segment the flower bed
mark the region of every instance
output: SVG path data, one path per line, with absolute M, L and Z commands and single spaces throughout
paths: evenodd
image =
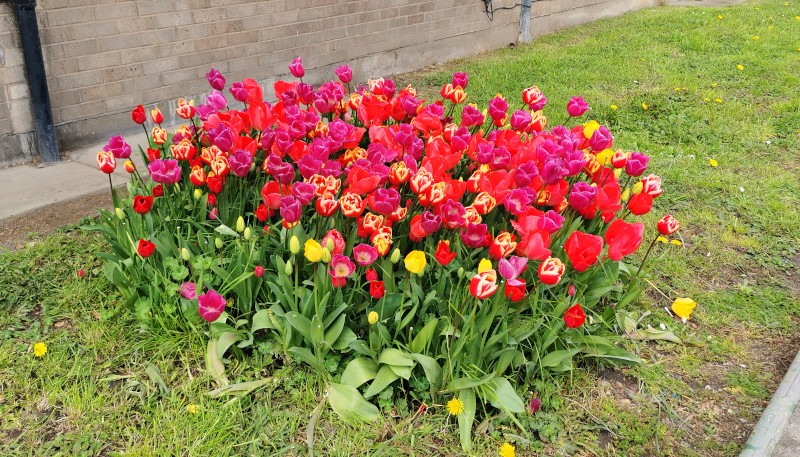
M 467 74 L 457 72 L 434 103 L 419 99 L 413 87 L 397 90 L 392 80 L 377 79 L 351 93 L 352 72 L 345 66 L 336 69 L 337 80 L 317 88 L 302 82 L 303 66 L 298 58 L 289 68 L 298 81 L 275 83 L 275 104 L 265 102 L 261 88 L 253 79 L 234 83 L 227 89 L 240 110 L 228 106 L 225 78 L 213 69 L 207 76 L 213 91 L 201 106 L 179 99 L 177 114 L 188 122 L 169 136 L 157 109 L 151 113 L 150 145 L 141 151 L 150 175 L 144 180 L 129 160 L 123 164 L 132 177 L 127 200 L 114 195 L 115 213 L 104 213 L 99 229 L 110 243 L 111 252 L 104 255 L 106 277 L 117 286 L 143 325 L 208 332 L 207 370 L 225 385 L 223 356 L 230 351 L 238 358 L 255 348 L 306 363 L 328 381 L 327 401 L 344 420 L 373 420 L 380 412 L 373 402 L 403 395 L 423 405 L 447 403 L 448 411 L 457 416 L 463 445 L 468 448 L 474 419 L 498 409 L 513 416 L 530 408 L 517 391 L 528 380 L 571 369 L 575 357 L 586 356 L 633 362 L 638 358 L 618 347 L 608 330 L 621 320 L 616 310 L 640 296 L 640 267 L 624 261 L 641 246 L 645 225 L 627 219 L 647 213 L 662 191 L 660 177 L 647 173 L 648 156 L 614 149 L 612 133 L 594 121 L 546 130 L 545 97 L 535 86 L 523 91 L 519 110 L 511 111 L 507 98 L 495 96 L 484 111 L 466 103 Z M 132 150 L 121 137 L 114 137 L 98 156 L 99 169 L 109 174 Z M 568 102 L 566 120 L 574 122 L 590 109 L 580 96 Z M 662 235 L 672 235 L 680 225 L 669 215 L 656 227 Z M 141 105 L 131 113 L 134 121 L 145 126 L 148 117 Z

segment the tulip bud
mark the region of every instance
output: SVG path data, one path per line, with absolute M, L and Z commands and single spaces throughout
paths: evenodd
M 242 232 L 243 232 L 245 228 L 245 224 L 244 220 L 242 216 L 239 216 L 236 222 L 236 230 L 241 233 Z
M 181 248 L 181 256 L 183 260 L 188 261 L 191 259 L 191 252 L 186 248 Z
M 630 188 L 626 188 L 621 195 L 620 199 L 621 199 L 622 202 L 625 202 L 629 200 L 631 192 Z
M 289 249 L 292 254 L 298 254 L 300 250 L 300 246 L 298 237 L 294 234 L 290 239 L 289 245 Z
M 458 271 L 457 269 L 457 273 L 460 279 L 461 278 L 464 276 L 465 270 L 464 271 L 463 267 L 459 267 Z
M 252 232 L 250 227 L 246 227 L 244 231 L 243 235 L 246 240 L 250 240 L 252 237 Z
M 287 262 L 285 265 L 284 271 L 287 276 L 289 276 L 292 274 L 293 270 L 292 264 L 291 262 Z
M 392 253 L 390 257 L 390 261 L 394 264 L 395 264 L 400 261 L 400 256 L 401 256 L 399 248 L 395 248 Z
M 203 193 L 201 189 L 195 189 L 193 195 L 195 199 L 195 200 L 199 200 L 203 195 Z
M 265 275 L 265 271 L 263 267 L 259 265 L 260 266 L 256 266 L 254 270 L 254 276 L 259 278 Z
M 335 246 L 334 242 L 332 238 L 327 238 L 325 245 L 325 249 L 326 247 L 329 251 L 333 251 L 335 247 Z
M 379 319 L 379 316 L 377 312 L 373 311 L 371 311 L 368 315 L 368 321 L 370 325 L 373 325 L 377 323 Z
M 492 265 L 491 261 L 487 258 L 483 258 L 479 263 L 478 268 L 478 272 L 479 274 L 486 271 L 492 270 Z
M 576 288 L 575 288 L 574 284 L 570 284 L 569 288 L 568 289 L 568 295 L 570 296 L 574 296 L 576 292 Z
M 129 173 L 134 173 L 136 170 L 135 164 L 132 161 L 128 160 L 124 162 L 124 169 Z
M 325 263 L 329 262 L 331 258 L 331 251 L 330 251 L 327 247 L 327 246 L 322 248 L 322 256 L 321 260 Z
M 126 218 L 125 212 L 120 208 L 118 207 L 116 208 L 115 209 L 115 213 L 118 219 L 123 220 Z
M 84 278 L 86 273 L 85 272 L 85 271 L 81 269 L 82 270 L 78 270 L 77 273 L 76 273 L 79 278 Z
M 217 249 L 222 249 L 223 245 L 223 241 L 218 237 L 216 237 L 215 240 L 215 245 Z
M 638 194 L 641 193 L 643 189 L 643 185 L 641 181 L 640 181 L 633 185 L 631 192 L 634 194 Z

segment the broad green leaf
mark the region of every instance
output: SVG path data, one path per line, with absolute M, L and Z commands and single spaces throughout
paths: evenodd
M 311 329 L 312 323 L 309 319 L 304 316 L 292 311 L 285 314 L 284 316 L 287 321 L 290 325 L 301 333 L 305 337 L 311 340 Z
M 324 342 L 331 346 L 336 342 L 343 330 L 346 317 L 343 313 L 335 322 L 326 329 L 324 336 Z
M 331 406 L 340 418 L 347 422 L 368 422 L 376 420 L 379 416 L 379 412 L 377 407 L 366 400 L 355 387 L 347 385 L 334 383 L 330 383 L 328 391 L 329 399 Z
M 239 333 L 233 332 L 226 332 L 219 335 L 216 347 L 217 352 L 217 356 L 221 359 L 230 346 L 239 341 L 243 339 Z
M 254 333 L 259 330 L 264 329 L 273 329 L 274 327 L 270 318 L 270 310 L 259 310 L 253 317 L 252 321 L 251 332 Z
M 421 365 L 425 373 L 425 375 L 431 386 L 438 386 L 440 381 L 441 369 L 436 360 L 428 356 L 421 354 L 415 354 L 417 353 L 409 355 Z
M 382 364 L 386 364 L 390 365 L 401 366 L 413 367 L 415 363 L 413 359 L 408 355 L 397 349 L 393 348 L 387 348 L 382 351 L 379 357 L 378 362 Z
M 492 405 L 499 409 L 504 410 L 510 413 L 521 413 L 525 412 L 525 406 L 523 401 L 517 394 L 512 386 L 506 378 L 502 377 L 497 377 L 485 385 L 482 390 L 486 393 L 486 397 Z
M 365 341 L 358 339 L 356 339 L 350 342 L 346 345 L 356 352 L 363 355 L 373 358 L 377 356 L 376 351 L 371 350 Z
M 540 365 L 545 368 L 550 368 L 555 367 L 561 364 L 565 360 L 571 360 L 574 355 L 580 351 L 580 349 L 576 348 L 575 349 L 563 350 L 557 350 L 549 353 L 544 357 L 540 360 Z
M 427 322 L 414 338 L 411 343 L 410 348 L 414 353 L 419 353 L 426 352 L 437 327 L 439 320 L 437 317 Z
M 239 234 L 234 230 L 227 226 L 223 224 L 221 224 L 221 225 L 215 228 L 215 231 L 221 234 L 234 237 L 239 237 Z
M 263 386 L 273 381 L 275 379 L 271 377 L 259 380 L 239 383 L 222 387 L 208 392 L 208 395 L 213 398 L 220 397 L 224 395 L 246 395 L 258 388 Z
M 472 389 L 476 387 L 486 383 L 493 379 L 497 375 L 494 373 L 490 373 L 479 379 L 464 377 L 452 380 L 448 386 L 448 388 L 442 392 L 453 392 L 460 391 L 466 389 Z
M 347 365 L 342 375 L 341 382 L 344 384 L 357 388 L 367 381 L 374 379 L 377 374 L 377 364 L 374 360 L 362 357 L 354 359 Z
M 333 349 L 345 352 L 350 352 L 344 350 L 351 346 L 349 345 L 356 341 L 357 337 L 353 331 L 348 327 L 344 327 L 338 338 L 333 342 L 332 347 Z
M 412 367 L 402 366 L 388 365 L 394 373 L 400 377 L 407 380 L 409 379 L 412 373 Z
M 393 372 L 390 366 L 384 365 L 379 370 L 374 380 L 370 385 L 364 395 L 365 398 L 369 398 L 381 392 L 390 384 L 399 378 L 399 376 Z
M 228 380 L 224 375 L 224 366 L 220 358 L 217 354 L 217 348 L 216 350 L 217 340 L 215 339 L 209 339 L 205 356 L 206 368 L 211 377 L 223 386 L 228 384 Z
M 311 341 L 315 348 L 320 345 L 324 338 L 324 330 L 321 318 L 317 315 L 314 315 L 311 321 L 310 331 Z
M 290 355 L 306 363 L 315 369 L 321 372 L 325 372 L 327 371 L 320 363 L 317 359 L 311 352 L 309 349 L 301 347 L 293 347 L 286 350 Z
M 460 414 L 457 417 L 459 425 L 459 433 L 462 449 L 467 452 L 471 452 L 472 446 L 471 434 L 476 412 L 476 402 L 475 393 L 472 388 L 460 390 L 457 395 L 464 405 L 464 411 Z

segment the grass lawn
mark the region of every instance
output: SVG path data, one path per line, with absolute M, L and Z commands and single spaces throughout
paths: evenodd
M 553 126 L 563 121 L 561 108 L 571 95 L 583 95 L 593 108 L 589 117 L 609 126 L 619 147 L 651 155 L 651 170 L 663 177 L 666 190 L 649 217 L 651 227 L 662 214 L 670 212 L 683 222 L 683 246 L 658 244 L 659 267 L 651 275 L 652 288 L 631 310 L 646 315 L 642 325 L 665 326 L 685 343 L 630 342 L 628 347 L 646 361 L 634 367 L 584 366 L 561 378 L 530 383 L 530 394 L 544 398 L 542 410 L 520 419 L 531 433 L 527 439 L 508 419 L 498 418 L 483 425 L 476 435 L 476 455 L 496 455 L 500 443 L 514 442 L 518 455 L 604 456 L 736 456 L 800 344 L 800 90 L 800 1 L 757 1 L 723 9 L 659 7 L 541 37 L 529 45 L 498 51 L 397 78 L 399 88 L 410 82 L 432 100 L 453 71 L 469 72 L 469 100 L 483 107 L 498 91 L 515 101 L 523 88 L 536 84 L 549 98 Z M 232 383 L 272 376 L 273 383 L 247 396 L 216 398 L 206 395 L 216 387 L 204 371 L 205 336 L 176 333 L 142 333 L 128 311 L 118 306 L 116 293 L 102 277 L 101 263 L 93 254 L 105 249 L 99 237 L 67 228 L 20 251 L 0 254 L 0 455 L 96 456 L 308 455 L 306 425 L 324 390 L 323 382 L 299 364 L 284 365 L 262 347 L 250 359 L 233 359 L 225 369 Z M 362 426 L 343 425 L 328 408 L 323 410 L 313 438 L 317 456 L 461 455 L 455 422 L 439 404 L 420 415 L 412 401 L 382 405 L 384 421 Z M 663 309 L 677 297 L 691 297 L 699 304 L 688 325 L 674 319 Z M 41 358 L 33 357 L 34 342 L 46 342 L 49 351 Z

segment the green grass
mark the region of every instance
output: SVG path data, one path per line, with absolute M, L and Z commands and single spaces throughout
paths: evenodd
M 796 89 L 800 84 L 800 1 L 757 1 L 726 9 L 655 8 L 542 37 L 531 44 L 449 63 L 439 69 L 399 77 L 398 84 L 412 83 L 430 100 L 454 70 L 470 73 L 469 100 L 482 106 L 499 91 L 515 102 L 522 89 L 535 83 L 549 96 L 551 125 L 563 121 L 561 108 L 571 95 L 583 95 L 593 107 L 590 117 L 610 126 L 618 147 L 652 155 L 651 170 L 663 176 L 665 190 L 647 223 L 669 211 L 682 221 L 684 246 L 658 245 L 659 266 L 651 279 L 653 287 L 635 308 L 652 312 L 645 322 L 655 326 L 663 323 L 685 341 L 684 345 L 660 342 L 628 344 L 647 362 L 621 371 L 588 365 L 559 380 L 533 383 L 528 389 L 545 400 L 541 412 L 520 419 L 533 435 L 528 443 L 508 419 L 494 419 L 477 438 L 477 455 L 493 455 L 502 441 L 516 442 L 519 454 L 630 456 L 736 456 L 780 376 L 780 366 L 792 358 L 798 347 L 800 303 L 800 177 L 800 97 Z M 104 248 L 92 235 L 69 232 L 55 235 L 25 250 L 0 257 L 0 455 L 306 455 L 305 426 L 324 392 L 322 382 L 299 365 L 280 365 L 264 347 L 249 357 L 234 357 L 225 370 L 232 383 L 273 376 L 277 383 L 243 398 L 211 398 L 206 394 L 216 387 L 204 372 L 205 336 L 141 332 L 104 279 L 94 254 Z M 318 455 L 460 455 L 455 423 L 433 404 L 427 414 L 416 416 L 416 405 L 411 399 L 386 408 L 381 423 L 355 426 L 340 423 L 327 408 L 317 423 L 314 447 Z M 699 302 L 689 326 L 673 320 L 662 308 L 683 295 Z M 48 343 L 48 354 L 35 359 L 30 346 L 39 340 Z M 74 275 L 79 268 L 89 272 L 83 280 Z

